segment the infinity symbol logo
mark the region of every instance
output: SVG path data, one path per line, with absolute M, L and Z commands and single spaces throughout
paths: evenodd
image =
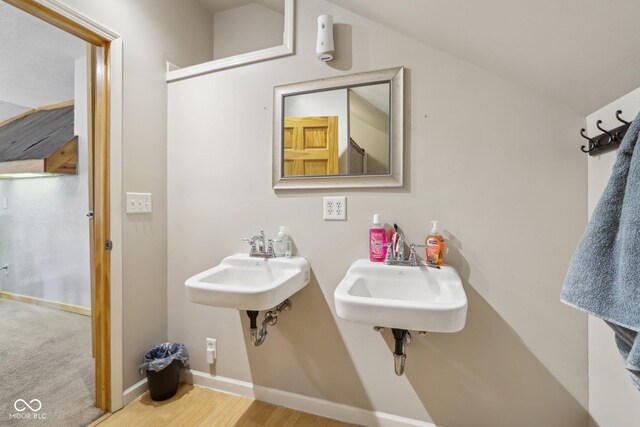
M 21 412 L 25 411 L 28 407 L 32 412 L 36 412 L 40 410 L 42 407 L 41 401 L 37 399 L 33 399 L 28 403 L 23 399 L 17 399 L 14 403 L 14 407 L 16 411 Z

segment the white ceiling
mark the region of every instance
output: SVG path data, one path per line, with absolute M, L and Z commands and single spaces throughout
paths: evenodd
M 259 4 L 280 13 L 284 13 L 284 0 L 199 0 L 202 5 L 213 14 L 223 11 L 243 6 L 248 4 L 255 3 Z
M 586 115 L 640 86 L 640 0 L 379 0 L 328 0 L 335 4 L 435 47 L 540 93 Z
M 74 71 L 74 60 L 86 55 L 86 46 L 85 42 L 69 34 L 15 8 L 0 0 L 0 122 L 29 109 L 73 99 Z
M 389 90 L 390 86 L 387 82 L 382 84 L 378 84 L 355 87 L 349 89 L 370 103 L 382 113 L 388 115 L 390 106 L 390 95 Z
M 328 0 L 333 3 L 433 46 L 545 95 L 585 115 L 640 86 L 640 0 L 488 0 Z M 73 91 L 73 60 L 86 54 L 84 42 L 0 1 L 0 122 L 3 110 L 35 107 L 71 99 Z M 210 10 L 218 11 L 251 3 L 251 0 L 199 0 Z M 254 0 L 276 10 L 282 7 L 284 0 Z

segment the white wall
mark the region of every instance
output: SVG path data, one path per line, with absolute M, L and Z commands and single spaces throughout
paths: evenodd
M 357 92 L 350 90 L 349 101 L 349 114 L 350 122 L 349 127 L 350 137 L 362 148 L 366 150 L 367 156 L 367 173 L 372 174 L 378 173 L 383 174 L 389 173 L 390 146 L 389 131 L 390 126 L 388 107 L 386 113 L 380 110 Z M 379 87 L 372 86 L 366 88 L 376 88 L 372 90 L 386 89 L 386 93 L 388 98 L 388 88 L 385 86 Z
M 168 117 L 168 338 L 188 344 L 191 368 L 287 391 L 433 422 L 446 426 L 587 426 L 587 316 L 560 303 L 559 294 L 568 264 L 586 223 L 586 160 L 577 147 L 583 117 L 522 87 L 328 3 L 320 0 L 297 3 L 296 55 L 170 83 Z M 274 192 L 271 187 L 272 98 L 274 85 L 390 67 L 407 65 L 405 102 L 406 186 L 396 190 Z M 353 260 L 367 256 L 367 231 L 374 212 L 400 224 L 411 242 L 422 242 L 430 219 L 440 219 L 449 235 L 448 262 L 460 271 L 470 303 L 466 327 L 461 333 L 416 336 L 409 347 L 406 374 L 400 378 L 394 374 L 389 335 L 375 333 L 370 326 L 343 321 L 335 316 L 333 291 Z M 184 290 L 185 279 L 217 264 L 224 256 L 247 249 L 240 239 L 262 229 L 272 236 L 280 224 L 288 225 L 300 253 L 309 259 L 313 273 L 311 283 L 292 298 L 293 309 L 283 315 L 262 346 L 254 349 L 248 341 L 248 319 L 245 313 L 189 303 Z M 354 47 L 349 69 L 339 72 L 315 58 L 316 17 L 324 13 L 333 14 L 335 22 L 350 27 L 350 38 L 336 39 L 337 50 Z M 323 195 L 347 194 L 348 218 L 347 222 L 322 222 L 321 209 Z M 210 368 L 205 360 L 205 337 L 218 338 L 218 361 Z M 553 237 L 553 256 L 540 258 L 541 238 Z
M 159 2 L 155 0 L 61 0 L 66 4 L 89 18 L 106 26 L 122 37 L 124 54 L 123 135 L 123 158 L 112 160 L 122 162 L 123 192 L 152 192 L 154 212 L 150 215 L 123 215 L 123 242 L 113 242 L 123 248 L 124 388 L 128 388 L 142 378 L 137 369 L 146 349 L 167 340 L 166 251 L 166 145 L 167 95 L 165 76 L 167 59 L 179 66 L 209 61 L 212 49 L 210 15 L 197 0 L 172 0 Z
M 640 425 L 640 393 L 632 384 L 615 344 L 613 331 L 600 319 L 590 316 L 588 321 L 589 353 L 589 408 L 592 427 L 612 427 Z M 621 125 L 614 116 L 617 110 L 623 110 L 622 118 L 631 122 L 640 110 L 640 88 L 587 116 L 587 134 L 592 137 L 601 133 L 596 127 L 597 120 L 603 120 L 602 127 L 606 129 L 612 129 Z M 588 211 L 590 216 L 597 204 L 608 181 L 617 154 L 617 150 L 595 156 L 589 156 L 588 165 Z
M 88 209 L 87 99 L 86 58 L 75 59 L 74 86 L 73 92 L 75 101 L 74 116 L 75 133 L 78 137 L 78 175 L 16 180 L 0 180 L 0 198 L 7 198 L 8 209 L 0 208 L 1 215 L 0 236 L 0 264 L 8 263 L 10 267 L 8 274 L 0 273 L 0 289 L 8 292 L 91 308 L 91 297 L 89 237 L 89 225 L 86 216 Z
M 340 174 L 347 173 L 348 168 L 347 147 L 348 149 L 349 129 L 348 98 L 346 89 L 328 91 L 291 96 L 285 98 L 285 117 L 292 117 L 331 116 L 338 116 L 338 169 Z
M 213 19 L 213 56 L 214 60 L 276 46 L 283 45 L 284 15 L 257 3 L 252 3 L 235 8 L 215 13 Z

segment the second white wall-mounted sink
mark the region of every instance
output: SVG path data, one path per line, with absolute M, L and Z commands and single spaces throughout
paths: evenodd
M 351 265 L 344 278 L 334 292 L 337 315 L 346 320 L 378 326 L 401 329 L 436 332 L 458 332 L 465 326 L 467 308 L 467 298 L 463 288 L 461 279 L 453 267 L 443 266 L 438 269 L 425 266 L 414 267 L 386 265 L 382 263 L 375 263 L 368 260 L 358 260 Z
M 219 265 L 187 279 L 185 283 L 189 300 L 193 302 L 212 306 L 254 311 L 267 310 L 275 307 L 308 284 L 310 279 L 310 267 L 308 261 L 301 257 L 275 258 L 261 258 L 251 257 L 247 254 L 236 254 L 223 259 Z

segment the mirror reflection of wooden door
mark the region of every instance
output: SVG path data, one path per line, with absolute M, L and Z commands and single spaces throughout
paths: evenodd
M 338 116 L 326 116 L 324 117 L 293 117 L 285 118 L 283 137 L 284 160 L 283 171 L 285 176 L 303 176 L 338 175 Z

